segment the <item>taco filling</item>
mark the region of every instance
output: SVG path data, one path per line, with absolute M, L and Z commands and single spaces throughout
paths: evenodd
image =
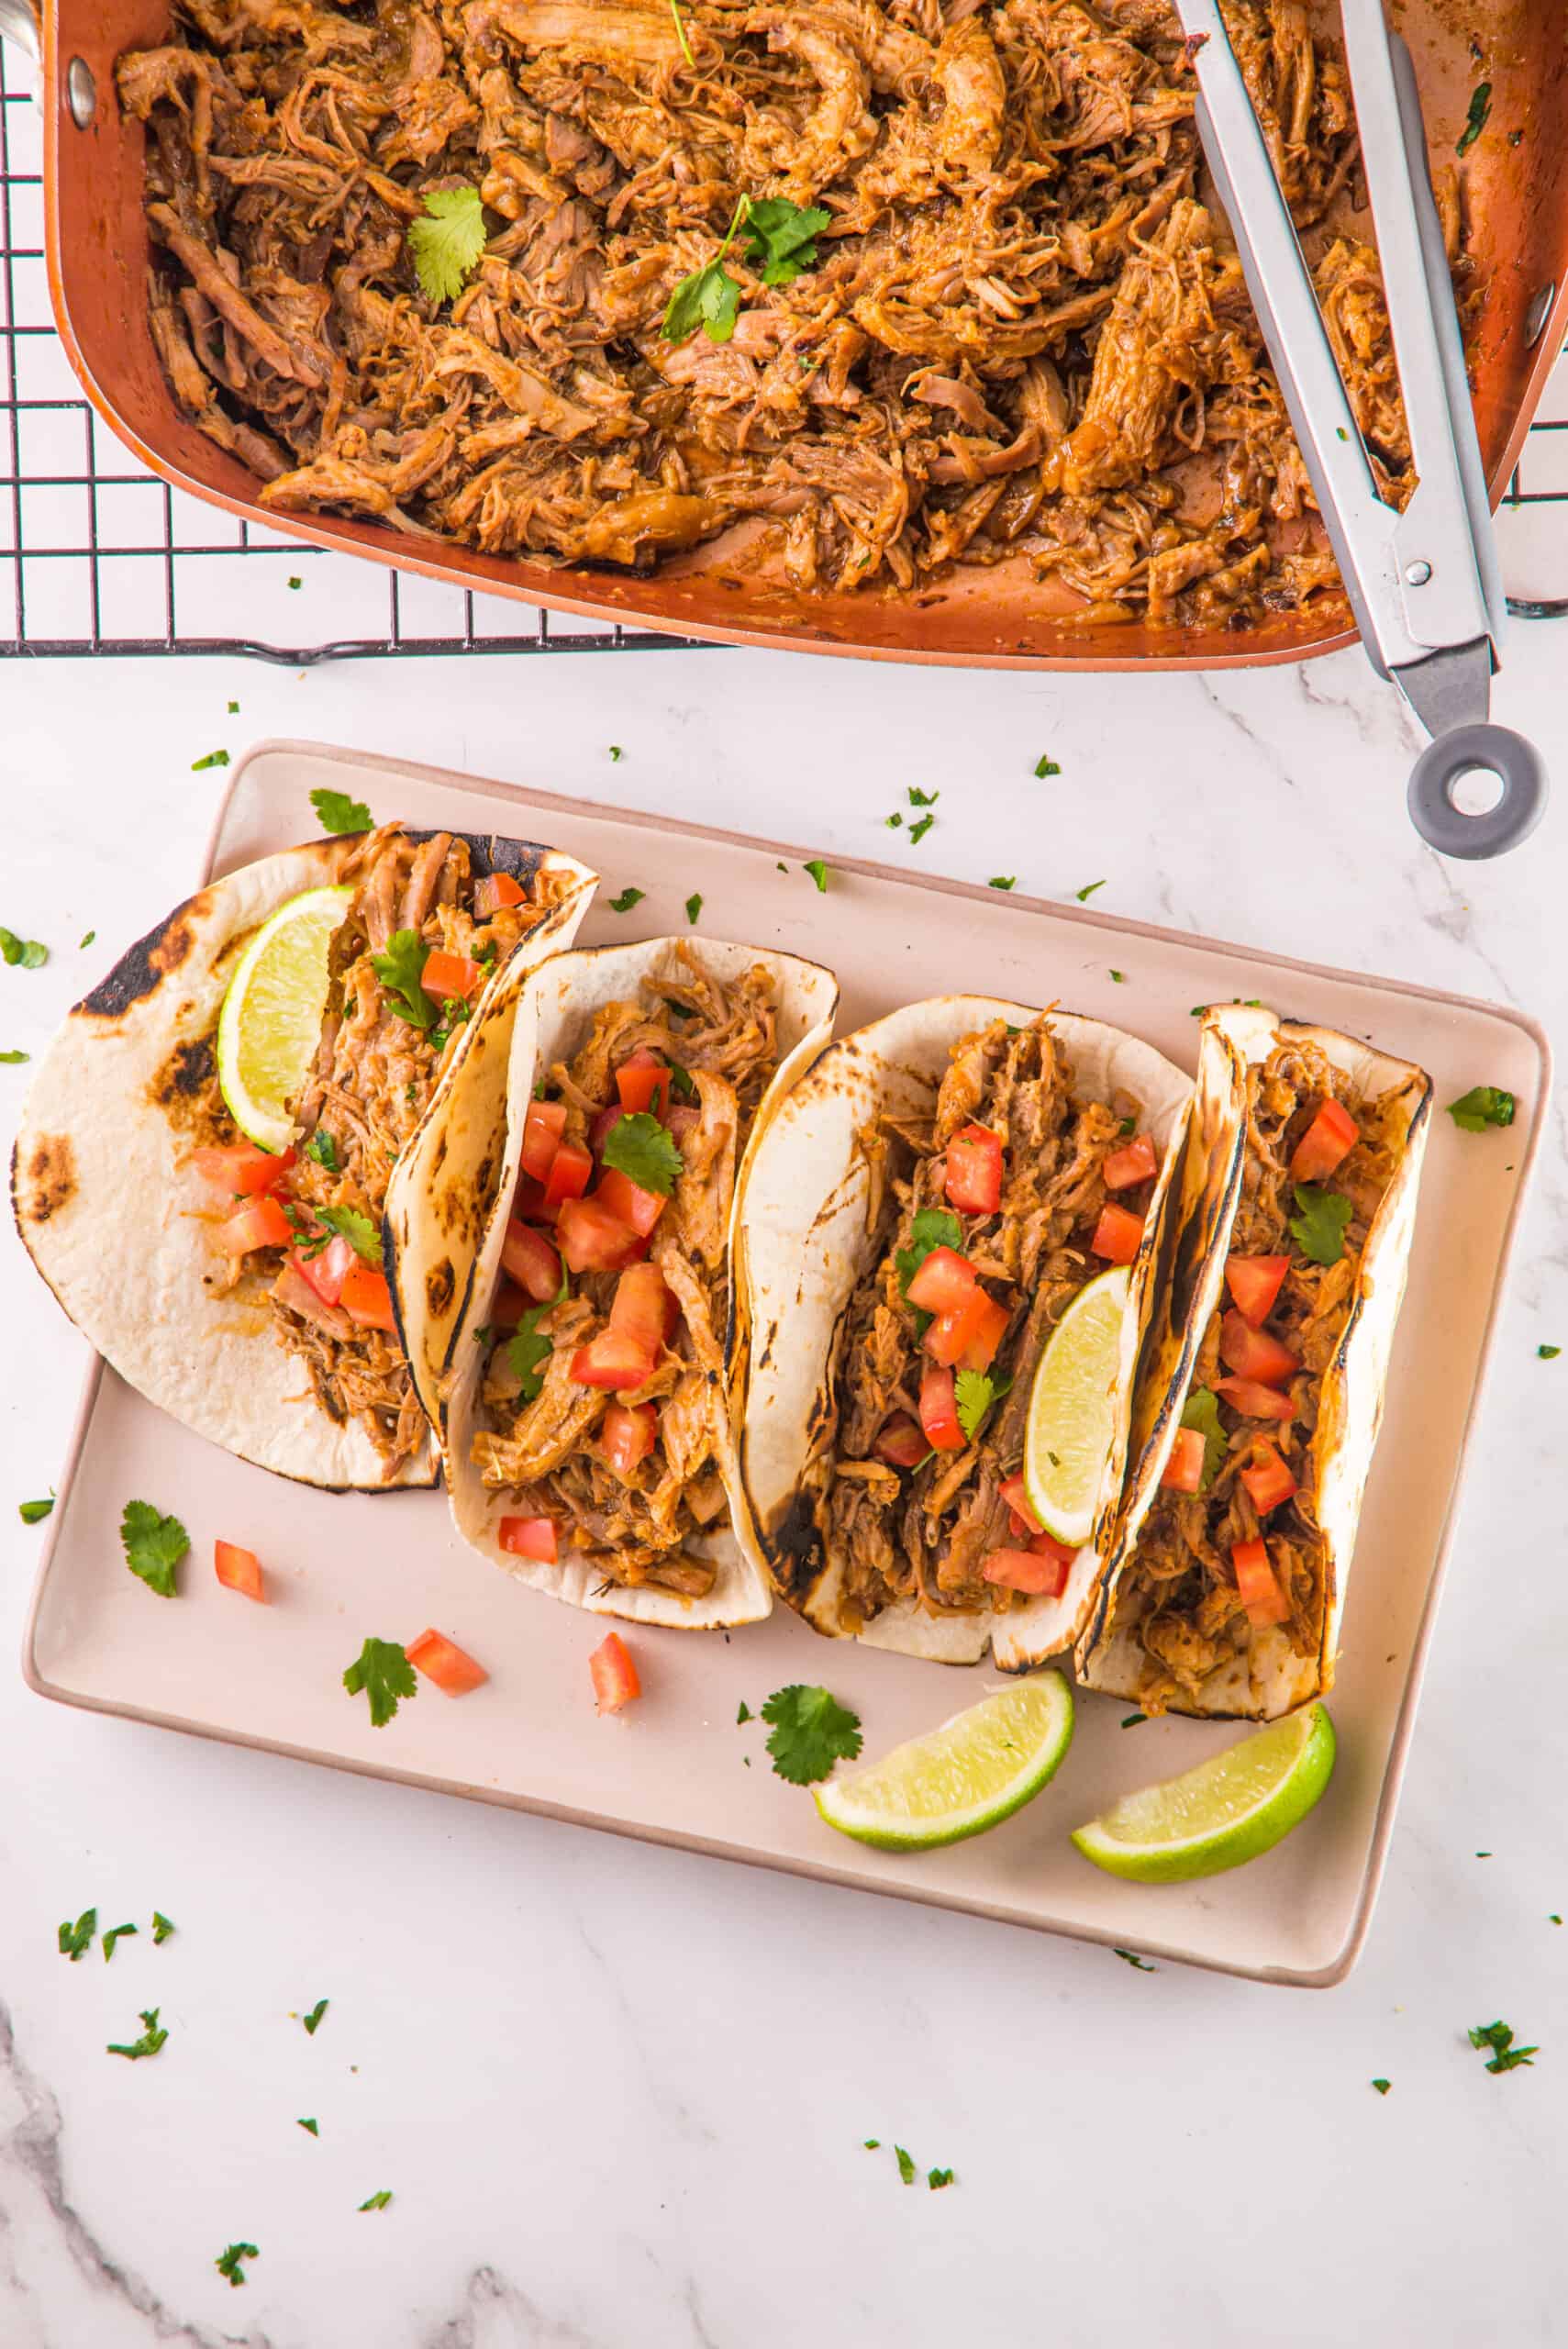
M 1200 1698 L 1209 1676 L 1245 1655 L 1255 1634 L 1278 1625 L 1295 1655 L 1317 1660 L 1323 1643 L 1330 1560 L 1316 1518 L 1320 1460 L 1316 1443 L 1323 1377 L 1343 1341 L 1360 1287 L 1360 1267 L 1373 1221 L 1401 1160 L 1409 1116 L 1406 1085 L 1366 1099 L 1315 1043 L 1284 1041 L 1247 1073 L 1243 1182 L 1226 1264 L 1224 1292 L 1201 1340 L 1184 1417 L 1163 1476 L 1116 1591 L 1108 1634 L 1135 1633 L 1153 1675 L 1138 1691 L 1146 1712 Z M 1323 1657 L 1322 1688 L 1331 1686 L 1332 1656 Z
M 877 1241 L 836 1331 L 828 1381 L 834 1405 L 818 1446 L 817 1520 L 828 1553 L 843 1558 L 843 1610 L 862 1627 L 897 1600 L 911 1600 L 929 1610 L 1007 1610 L 1019 1597 L 1061 1592 L 1073 1555 L 1030 1518 L 1020 1469 L 1034 1373 L 1054 1324 L 1090 1277 L 1136 1257 L 1161 1161 L 1154 1141 L 1140 1129 L 1140 1102 L 1084 1098 L 1048 1018 L 1015 1030 L 999 1019 L 956 1042 L 929 1121 L 884 1115 L 858 1137 L 872 1178 L 869 1213 Z
M 480 1337 L 489 1347 L 471 1455 L 484 1486 L 516 1501 L 498 1529 L 502 1548 L 550 1564 L 574 1556 L 613 1586 L 655 1585 L 692 1598 L 708 1595 L 719 1568 L 700 1548 L 704 1535 L 728 1531 L 729 1399 L 723 1347 L 730 1316 L 729 1232 L 738 1164 L 778 1059 L 776 979 L 759 963 L 724 984 L 684 944 L 664 969 L 641 982 L 641 1000 L 612 1000 L 595 1011 L 576 1056 L 550 1065 L 526 1110 L 520 1184 L 501 1253 L 505 1277 Z
M 331 943 L 328 1002 L 317 1057 L 292 1108 L 298 1132 L 295 1147 L 272 1156 L 242 1139 L 224 1102 L 209 1046 L 209 1077 L 193 1105 L 195 1170 L 234 1203 L 213 1231 L 220 1268 L 207 1278 L 212 1294 L 265 1302 L 281 1344 L 298 1358 L 322 1407 L 336 1422 L 359 1421 L 384 1459 L 388 1477 L 426 1442 L 428 1431 L 402 1350 L 382 1260 L 382 1219 L 394 1163 L 421 1120 L 445 1066 L 489 979 L 557 899 L 576 885 L 570 872 L 537 871 L 524 883 L 501 871 L 475 878 L 468 842 L 445 831 L 418 836 L 390 826 L 368 834 L 343 871 L 354 892 Z

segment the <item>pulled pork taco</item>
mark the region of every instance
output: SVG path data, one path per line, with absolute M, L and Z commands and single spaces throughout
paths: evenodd
M 989 1648 L 1003 1669 L 1021 1668 L 1072 1643 L 1092 1601 L 1105 1528 L 1120 1490 L 1135 1351 L 1156 1307 L 1157 1243 L 1186 1130 L 1191 1082 L 1151 1047 L 1102 1022 L 973 996 L 914 1004 L 834 1044 L 779 1112 L 754 1158 L 742 1206 L 742 1271 L 754 1328 L 754 1358 L 742 1438 L 742 1474 L 754 1532 L 779 1592 L 818 1630 L 949 1662 L 973 1662 Z M 1113 1436 L 1090 1541 L 1075 1551 L 1053 1542 L 1031 1517 L 1021 1471 L 1033 1380 L 1051 1331 L 1092 1279 L 1118 1263 L 1132 1267 Z M 1174 1375 L 1183 1333 L 1161 1333 Z
M 66 1311 L 128 1384 L 203 1435 L 263 1468 L 334 1488 L 433 1483 L 439 1456 L 410 1373 L 384 1267 L 383 1218 L 395 1165 L 489 1028 L 496 990 L 514 991 L 522 969 L 574 934 L 595 877 L 568 856 L 527 842 L 391 827 L 287 850 L 216 879 L 136 945 L 72 1012 L 33 1079 L 13 1158 L 13 1207 L 22 1239 Z M 231 981 L 262 925 L 298 897 L 325 892 L 319 907 L 327 993 L 317 1048 L 269 1150 L 239 1130 L 219 1077 L 219 1020 Z
M 1202 1334 L 1178 1423 L 1169 1408 L 1136 1459 L 1095 1613 L 1075 1659 L 1086 1685 L 1138 1702 L 1146 1711 L 1268 1720 L 1330 1689 L 1347 1575 L 1364 1485 L 1378 1431 L 1391 1343 L 1404 1286 L 1429 1116 L 1430 1079 L 1419 1069 L 1329 1030 L 1286 1023 L 1262 1008 L 1233 1006 L 1207 1014 L 1200 1048 L 1200 1081 L 1229 1088 L 1232 1108 L 1214 1152 L 1213 1197 L 1231 1196 L 1222 1219 L 1200 1320 Z M 1140 1363 L 1139 1411 L 1148 1419 L 1158 1364 Z
M 469 1544 L 523 1580 L 588 1610 L 695 1629 L 742 1623 L 770 1611 L 768 1579 L 743 1543 L 734 1439 L 746 1363 L 746 1332 L 731 1270 L 737 1200 L 745 1167 L 779 1101 L 827 1042 L 839 996 L 831 973 L 796 957 L 720 942 L 664 940 L 562 954 L 531 974 L 520 991 L 511 1052 L 501 1192 L 440 1402 L 448 1485 L 456 1525 Z M 464 1114 L 460 1085 L 447 1119 Z

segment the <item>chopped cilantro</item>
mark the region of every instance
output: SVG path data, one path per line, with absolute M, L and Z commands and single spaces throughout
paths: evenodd
M 318 2122 L 315 2117 L 298 2119 L 295 2124 L 317 2139 L 319 2135 Z
M 770 286 L 788 284 L 819 262 L 814 239 L 831 225 L 831 213 L 820 207 L 800 207 L 785 197 L 747 199 L 740 228 L 748 261 L 754 268 L 760 262 L 762 284 Z
M 1062 771 L 1060 764 L 1047 755 L 1042 755 L 1035 765 L 1033 772 L 1036 779 L 1043 779 L 1060 774 Z
M 330 1131 L 319 1124 L 312 1133 L 306 1146 L 305 1155 L 329 1173 L 336 1174 L 341 1171 L 335 1142 Z
M 324 832 L 336 836 L 358 833 L 371 829 L 373 818 L 367 806 L 339 791 L 324 788 L 312 791 L 308 796 Z
M 1561 1356 L 1562 1349 L 1559 1345 L 1539 1344 L 1536 1351 L 1538 1358 L 1543 1360 L 1552 1360 Z M 29 1504 L 24 1506 L 24 1518 L 28 1507 L 42 1507 L 45 1514 L 50 1504 L 46 1505 Z
M 302 2018 L 303 2026 L 307 2035 L 314 2036 L 330 2002 L 327 1998 L 318 1998 L 313 2009 Z
M 762 1708 L 762 1718 L 773 1726 L 766 1745 L 777 1774 L 795 1785 L 810 1785 L 828 1776 L 836 1758 L 853 1759 L 861 1752 L 862 1741 L 858 1716 L 840 1703 L 822 1687 L 794 1684 L 773 1692 Z
M 43 943 L 35 940 L 23 940 L 7 929 L 0 925 L 0 958 L 7 967 L 39 968 L 48 961 L 48 949 Z
M 55 1504 L 53 1496 L 45 1498 L 25 1501 L 19 1505 L 18 1513 L 22 1522 L 31 1526 L 50 1517 Z
M 553 1350 L 552 1339 L 541 1333 L 539 1327 L 541 1318 L 565 1300 L 569 1293 L 568 1277 L 563 1268 L 559 1294 L 547 1303 L 526 1308 L 506 1347 L 507 1359 L 519 1382 L 520 1399 L 527 1404 L 536 1400 L 543 1388 L 542 1366 Z
M 917 844 L 933 826 L 936 819 L 934 815 L 929 811 L 909 826 L 908 836 L 911 844 Z
M 1115 1949 L 1114 1954 L 1135 1969 L 1144 1971 L 1154 1971 L 1159 1969 L 1144 1958 L 1128 1950 L 1119 1947 Z
M 394 2196 L 391 2189 L 380 2189 L 370 2196 L 357 2209 L 361 2212 L 381 2210 L 387 2207 Z
M 372 969 L 393 1000 L 391 1005 L 394 1014 L 422 1031 L 431 1030 L 437 1023 L 438 1008 L 422 988 L 421 978 L 429 951 L 414 929 L 402 929 L 393 934 L 384 953 L 371 955 Z
M 863 2148 L 867 2150 L 875 2150 L 880 2149 L 881 2141 L 876 2139 L 869 2139 L 863 2142 Z
M 303 584 L 302 577 L 295 575 L 292 575 L 287 578 L 286 584 L 290 590 L 299 590 Z
M 160 1596 L 170 1597 L 176 1593 L 175 1569 L 189 1549 L 189 1538 L 183 1526 L 173 1515 L 161 1515 L 152 1504 L 140 1500 L 131 1500 L 125 1507 L 120 1531 L 128 1568 Z
M 1211 1390 L 1200 1387 L 1190 1392 L 1183 1410 L 1180 1423 L 1183 1428 L 1200 1431 L 1205 1439 L 1205 1459 L 1198 1489 L 1201 1494 L 1209 1488 L 1228 1451 L 1228 1441 L 1219 1419 L 1217 1397 Z
M 1549 1912 L 1549 1919 L 1554 1925 L 1561 1926 L 1562 1922 L 1562 1915 L 1556 1912 Z
M 1349 435 L 1345 428 L 1339 425 L 1336 429 L 1336 436 L 1342 441 L 1348 441 Z
M 711 342 L 721 343 L 731 339 L 738 315 L 741 288 L 722 265 L 740 228 L 748 200 L 743 195 L 738 201 L 729 225 L 717 253 L 676 285 L 666 306 L 661 328 L 662 338 L 675 344 L 684 340 L 700 324 Z
M 126 1923 L 119 1927 L 107 1930 L 102 1937 L 103 1954 L 106 1963 L 111 1959 L 116 1943 L 122 1938 L 137 1935 L 139 1930 L 135 1923 Z
M 955 1378 L 955 1396 L 957 1417 L 965 1437 L 972 1442 L 975 1440 L 981 1424 L 994 1403 L 1008 1391 L 1013 1381 L 1006 1375 L 993 1377 L 990 1374 L 960 1368 Z
M 1492 98 L 1492 85 L 1488 81 L 1478 83 L 1471 97 L 1465 124 L 1456 143 L 1455 154 L 1462 158 L 1480 137 L 1489 117 Z
M 252 2243 L 240 2242 L 229 2244 L 215 2262 L 217 2271 L 227 2278 L 231 2287 L 237 2288 L 246 2283 L 247 2277 L 240 2265 L 242 2260 L 259 2255 L 258 2247 Z
M 68 1920 L 62 1921 L 58 1929 L 58 1954 L 67 1955 L 72 1963 L 76 1962 L 91 1944 L 96 1931 L 97 1912 L 94 1907 L 82 1913 L 73 1925 Z
M 95 929 L 90 929 L 83 936 L 80 942 L 79 951 L 83 951 L 95 941 Z
M 1109 972 L 1109 975 L 1113 983 L 1120 984 L 1124 982 L 1124 973 L 1112 967 Z
M 1106 885 L 1104 878 L 1080 887 L 1074 894 L 1078 902 L 1085 903 L 1092 895 Z
M 1479 1132 L 1489 1127 L 1507 1128 L 1513 1124 L 1516 1108 L 1515 1097 L 1511 1092 L 1493 1085 L 1478 1085 L 1446 1107 L 1456 1126 L 1467 1131 Z
M 928 2186 L 930 2190 L 938 2190 L 947 2188 L 953 2182 L 954 2173 L 950 2165 L 944 2168 L 934 2167 L 929 2170 L 927 2179 Z
M 1140 1711 L 1122 1718 L 1119 1726 L 1124 1730 L 1129 1728 L 1144 1724 L 1150 1717 Z
M 608 757 L 612 763 L 619 763 L 625 754 L 621 746 L 611 744 L 608 748 Z
M 740 1700 L 736 1718 L 736 1725 L 743 1725 L 755 1718 L 746 1701 Z
M 608 900 L 609 909 L 617 914 L 625 914 L 643 899 L 645 892 L 634 886 L 628 885 L 618 896 Z
M 410 221 L 406 239 L 421 289 L 432 303 L 455 300 L 483 257 L 488 235 L 479 192 L 468 186 L 429 190 L 423 197 L 426 217 Z
M 884 819 L 885 826 L 890 829 L 896 829 L 902 827 L 904 820 L 903 814 L 895 810 Z
M 806 861 L 803 869 L 810 874 L 818 892 L 826 894 L 828 887 L 828 866 L 823 859 L 817 858 Z M 782 864 L 779 869 L 787 869 Z
M 342 1674 L 342 1685 L 350 1695 L 365 1693 L 368 1697 L 372 1726 L 384 1726 L 396 1714 L 400 1698 L 412 1698 L 417 1693 L 417 1676 L 401 1643 L 366 1637 L 361 1653 Z
M 918 808 L 933 807 L 940 797 L 940 791 L 928 792 L 911 785 L 907 790 L 908 804 Z
M 910 1283 L 929 1253 L 942 1246 L 962 1253 L 964 1237 L 958 1218 L 949 1210 L 927 1208 L 917 1210 L 911 1226 L 910 1245 L 895 1252 L 895 1263 L 901 1287 L 906 1297 Z
M 1311 1262 L 1327 1265 L 1340 1262 L 1343 1254 L 1345 1232 L 1353 1213 L 1351 1198 L 1315 1184 L 1296 1184 L 1293 1189 L 1298 1213 L 1289 1220 L 1289 1228 L 1297 1246 Z
M 159 2027 L 159 2009 L 140 2011 L 139 2018 L 144 2026 L 143 2035 L 132 2043 L 109 2043 L 105 2050 L 132 2060 L 156 2055 L 168 2038 L 167 2029 Z
M 776 865 L 776 869 L 782 873 L 787 873 L 788 868 L 786 863 L 782 861 L 777 861 Z
M 152 1935 L 155 1945 L 161 1944 L 176 1931 L 174 1924 L 165 1916 L 155 1910 L 152 1917 Z
M 1016 886 L 1016 875 L 1014 876 L 992 876 L 987 885 L 994 889 L 1010 891 Z
M 695 926 L 701 912 L 704 901 L 701 893 L 694 893 L 685 900 L 685 911 L 689 925 Z
M 1385 2097 L 1388 2094 L 1391 2087 L 1391 2081 L 1385 2077 L 1378 2077 L 1372 2080 L 1370 2084 L 1378 2094 Z
M 906 2186 L 913 2185 L 916 2176 L 916 2165 L 910 2154 L 904 2147 L 895 2145 L 894 2149 L 901 2179 Z
M 12 1049 L 0 1052 L 0 1064 L 21 1064 L 28 1062 L 31 1055 L 19 1049 Z
M 1470 2044 L 1478 2051 L 1485 2046 L 1492 2051 L 1485 2069 L 1495 2076 L 1521 2065 L 1531 2065 L 1540 2046 L 1515 2047 L 1513 2028 L 1500 2020 L 1489 2024 L 1471 2029 L 1468 2033 Z
M 364 1262 L 379 1269 L 384 1264 L 384 1252 L 380 1233 L 371 1218 L 353 1208 L 325 1206 L 314 1210 L 317 1219 L 328 1230 L 347 1240 L 356 1254 Z
M 601 1152 L 602 1164 L 622 1173 L 639 1188 L 668 1197 L 684 1166 L 679 1150 L 664 1127 L 648 1111 L 637 1111 L 619 1117 L 605 1139 Z
M 195 773 L 217 768 L 225 768 L 231 763 L 228 749 L 217 749 L 201 757 L 192 763 L 191 772 Z
M 677 1063 L 672 1063 L 670 1070 L 672 1092 L 677 1097 L 687 1103 L 697 1099 L 697 1088 L 688 1070 Z
M 227 705 L 228 714 L 239 714 L 240 706 L 238 700 L 229 699 Z

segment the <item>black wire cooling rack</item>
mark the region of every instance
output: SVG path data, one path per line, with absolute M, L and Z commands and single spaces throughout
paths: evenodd
M 306 546 L 188 497 L 140 468 L 82 396 L 51 322 L 43 247 L 41 121 L 32 99 L 32 67 L 0 42 L 0 657 L 239 653 L 295 667 L 330 659 L 498 652 L 527 654 L 672 649 L 695 640 L 550 614 Z M 1568 559 L 1560 508 L 1568 508 L 1568 369 L 1562 368 L 1508 489 L 1499 526 L 1514 612 L 1540 618 L 1568 613 L 1568 601 L 1553 595 Z

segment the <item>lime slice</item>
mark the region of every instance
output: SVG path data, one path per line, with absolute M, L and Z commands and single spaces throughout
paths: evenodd
M 1074 1832 L 1072 1840 L 1084 1855 L 1109 1873 L 1143 1883 L 1183 1881 L 1237 1867 L 1273 1848 L 1313 1809 L 1329 1783 L 1335 1763 L 1336 1739 L 1329 1717 L 1319 1702 L 1266 1727 L 1184 1774 L 1123 1798 L 1103 1815 Z
M 1025 1441 L 1024 1471 L 1029 1503 L 1044 1529 L 1063 1544 L 1079 1548 L 1091 1533 L 1113 1445 L 1124 1326 L 1130 1288 L 1130 1268 L 1119 1265 L 1090 1280 L 1073 1300 L 1049 1341 L 1036 1371 Z
M 1060 1671 L 1050 1670 L 1017 1679 L 926 1735 L 897 1747 L 877 1765 L 815 1788 L 816 1804 L 824 1821 L 854 1839 L 889 1851 L 931 1850 L 980 1833 L 1006 1819 L 1040 1792 L 1053 1776 L 1071 1743 L 1073 1723 L 1073 1694 Z
M 249 1140 L 268 1152 L 281 1152 L 291 1144 L 295 1128 L 285 1105 L 301 1086 L 318 1046 L 328 991 L 329 944 L 354 892 L 350 887 L 321 887 L 289 899 L 261 926 L 240 956 L 223 1002 L 217 1031 L 217 1070 L 222 1095 L 239 1127 Z

